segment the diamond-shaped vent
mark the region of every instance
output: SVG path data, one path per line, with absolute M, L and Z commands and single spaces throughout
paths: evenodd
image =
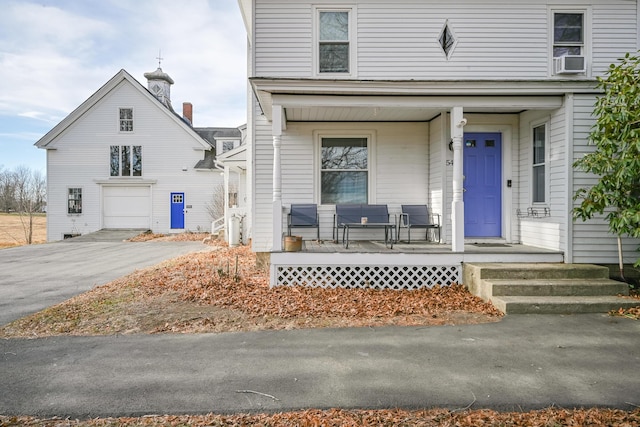
M 448 24 L 449 23 L 445 23 L 445 25 L 440 34 L 439 39 L 439 43 L 445 54 L 447 58 L 449 58 L 453 49 L 455 45 L 456 41 L 455 37 Z

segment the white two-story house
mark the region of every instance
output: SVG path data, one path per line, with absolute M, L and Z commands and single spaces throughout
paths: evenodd
M 598 77 L 627 52 L 638 51 L 640 12 L 637 0 L 515 0 L 504 1 L 366 0 L 239 0 L 248 33 L 249 63 L 248 77 L 252 91 L 248 120 L 251 197 L 251 222 L 253 251 L 266 254 L 271 266 L 271 283 L 326 285 L 358 276 L 355 280 L 366 283 L 369 274 L 376 274 L 376 281 L 398 282 L 412 280 L 417 269 L 433 271 L 433 280 L 443 282 L 458 279 L 460 263 L 474 261 L 515 261 L 616 264 L 617 244 L 604 221 L 573 222 L 572 211 L 574 190 L 594 182 L 594 178 L 573 169 L 572 162 L 594 147 L 588 146 Z M 396 218 L 402 204 L 424 204 L 442 218 L 441 240 L 427 249 L 409 245 L 370 251 L 333 246 L 335 205 L 342 203 L 384 204 Z M 320 218 L 320 240 L 314 243 L 316 230 L 295 230 L 305 239 L 305 251 L 291 253 L 282 251 L 289 205 L 299 203 L 316 204 Z M 637 258 L 638 241 L 623 239 L 623 251 L 630 263 Z M 354 238 L 380 240 L 379 231 L 354 230 Z M 345 156 L 346 160 L 327 161 L 327 156 Z

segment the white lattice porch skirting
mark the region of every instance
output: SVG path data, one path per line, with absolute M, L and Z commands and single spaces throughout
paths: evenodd
M 453 283 L 459 283 L 459 265 L 418 266 L 404 265 L 318 265 L 310 266 L 288 265 L 275 265 L 275 271 L 276 277 L 275 286 L 303 286 L 329 288 L 348 288 L 410 290 L 441 285 L 449 285 Z
M 448 286 L 454 283 L 461 283 L 462 258 L 441 255 L 437 256 L 421 254 L 344 253 L 271 253 L 270 282 L 271 286 L 301 286 L 330 288 L 395 289 L 393 290 L 428 288 L 438 285 Z

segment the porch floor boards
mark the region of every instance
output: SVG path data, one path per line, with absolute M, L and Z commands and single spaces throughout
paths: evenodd
M 385 245 L 384 241 L 355 240 L 350 240 L 348 249 L 341 243 L 336 243 L 330 240 L 303 240 L 302 245 L 302 252 L 311 253 L 396 253 L 419 254 L 452 254 L 452 249 L 451 245 L 423 241 L 417 240 L 410 243 L 402 242 L 398 242 L 394 243 L 393 248 Z M 464 250 L 466 254 L 558 254 L 562 252 L 517 244 L 481 243 L 479 244 L 465 244 Z

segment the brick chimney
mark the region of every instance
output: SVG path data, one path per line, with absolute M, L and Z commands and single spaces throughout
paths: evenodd
M 183 102 L 183 118 L 187 119 L 193 126 L 193 105 L 189 102 Z

